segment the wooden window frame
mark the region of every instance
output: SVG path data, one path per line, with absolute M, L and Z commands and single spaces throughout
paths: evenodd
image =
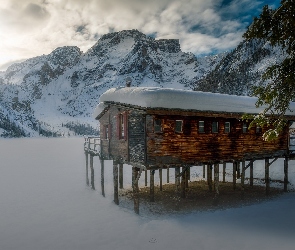
M 163 124 L 162 119 L 156 118 L 154 118 L 153 123 L 153 127 L 154 133 L 162 133 L 163 131 L 162 124 L 162 122 Z M 158 120 L 160 123 L 161 124 L 157 124 Z
M 175 120 L 175 133 L 183 133 L 183 120 Z M 180 122 L 181 123 L 180 126 L 180 130 L 178 130 L 177 122 L 178 124 Z
M 245 122 L 243 122 L 242 127 L 242 133 L 246 134 L 247 132 L 248 134 L 248 124 Z
M 198 133 L 203 134 L 205 133 L 205 121 L 204 120 L 200 120 L 199 122 L 198 120 Z M 200 128 L 204 128 L 202 129 L 203 131 L 200 130 Z M 200 122 L 201 123 L 203 123 L 202 127 L 201 125 Z
M 127 123 L 128 119 L 127 112 L 124 112 L 117 115 L 117 135 L 119 140 L 127 140 L 128 136 L 128 128 Z
M 219 132 L 218 121 L 213 121 L 211 124 L 211 132 L 215 134 L 217 134 Z M 216 131 L 213 131 L 213 124 L 216 124 Z
M 231 132 L 231 123 L 229 122 L 225 122 L 224 125 L 224 133 L 228 133 L 227 134 Z M 227 125 L 228 123 L 228 127 Z
M 256 126 L 255 130 L 256 134 L 262 134 L 262 127 L 256 125 Z

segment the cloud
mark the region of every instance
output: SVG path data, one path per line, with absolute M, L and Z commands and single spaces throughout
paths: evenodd
M 253 15 L 258 15 L 263 3 L 257 1 L 247 0 L 130 0 L 8 0 L 1 0 L 5 2 L 0 7 L 0 52 L 1 56 L 0 65 L 10 60 L 16 60 L 49 53 L 58 46 L 75 45 L 85 51 L 95 43 L 100 36 L 109 32 L 127 29 L 137 29 L 146 34 L 151 34 L 157 38 L 179 38 L 183 51 L 189 51 L 197 54 L 206 54 L 233 49 L 241 40 L 241 36 Z M 269 0 L 272 4 L 276 4 L 279 0 Z

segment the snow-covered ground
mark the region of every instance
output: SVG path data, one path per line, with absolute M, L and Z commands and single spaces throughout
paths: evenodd
M 269 201 L 249 206 L 222 210 L 160 216 L 153 216 L 145 212 L 144 208 L 140 206 L 140 216 L 136 215 L 132 210 L 116 205 L 112 202 L 112 166 L 110 161 L 106 162 L 105 184 L 106 194 L 105 198 L 100 195 L 99 162 L 97 158 L 94 159 L 96 178 L 96 191 L 91 190 L 85 183 L 85 160 L 82 138 L 65 138 L 53 139 L 35 138 L 33 139 L 10 139 L 0 140 L 0 250 L 7 250 L 41 250 L 45 249 L 52 250 L 80 250 L 97 249 L 101 250 L 164 249 L 210 249 L 214 250 L 219 249 L 236 250 L 249 249 L 269 250 L 274 249 L 287 250 L 294 249 L 295 241 L 295 193 L 291 192 Z M 281 162 L 276 162 L 271 168 L 271 179 L 282 179 L 283 169 Z M 124 187 L 130 187 L 131 167 L 125 166 L 124 171 Z M 295 163 L 290 162 L 290 181 L 294 188 L 295 182 Z M 263 176 L 262 162 L 255 169 L 255 177 Z M 198 177 L 201 172 L 196 167 L 192 172 L 192 176 Z M 173 170 L 170 177 L 173 179 Z

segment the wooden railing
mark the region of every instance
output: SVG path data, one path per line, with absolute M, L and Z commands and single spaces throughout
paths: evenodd
M 84 138 L 84 151 L 89 152 L 87 153 L 99 154 L 100 152 L 100 137 L 95 137 L 87 136 L 85 137 Z

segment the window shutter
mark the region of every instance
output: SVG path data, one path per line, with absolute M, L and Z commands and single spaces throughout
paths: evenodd
M 117 132 L 116 130 L 118 139 L 120 139 L 120 129 L 121 131 L 120 126 L 120 114 L 118 114 L 117 117 Z
M 111 128 L 112 127 L 111 124 L 108 124 L 108 138 L 111 139 L 111 133 L 112 135 Z
M 123 115 L 124 129 L 124 139 L 127 140 L 128 136 L 128 123 L 127 125 L 128 119 L 128 114 L 126 111 Z

